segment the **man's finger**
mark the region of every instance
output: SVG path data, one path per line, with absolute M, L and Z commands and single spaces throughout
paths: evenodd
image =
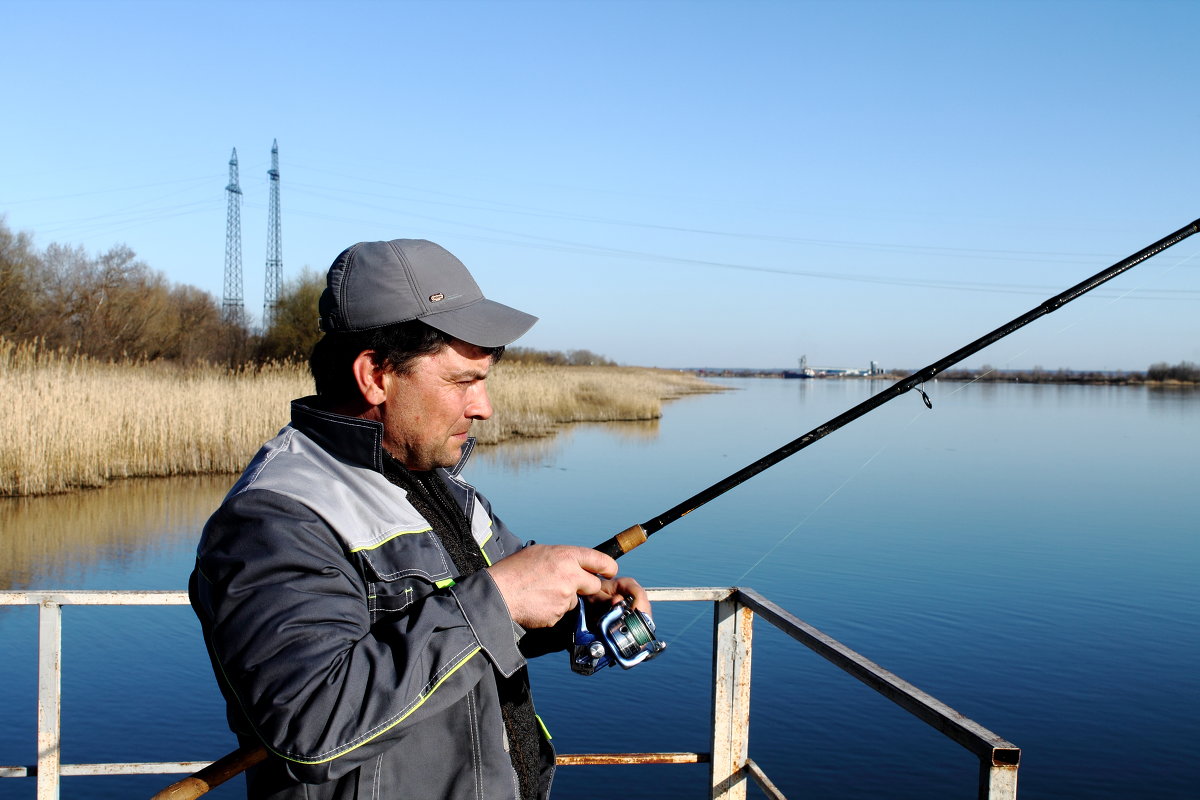
M 604 583 L 600 578 L 588 571 L 580 572 L 576 588 L 576 594 L 588 597 L 595 595 L 604 591 Z
M 614 583 L 616 587 L 613 592 L 632 598 L 634 608 L 649 614 L 651 610 L 651 605 L 645 590 L 636 580 L 626 577 L 618 579 Z
M 615 560 L 607 555 L 590 548 L 578 547 L 576 555 L 577 562 L 581 568 L 595 575 L 611 579 L 616 575 L 618 568 Z

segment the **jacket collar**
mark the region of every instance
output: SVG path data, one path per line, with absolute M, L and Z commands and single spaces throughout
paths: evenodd
M 383 423 L 322 410 L 319 396 L 313 395 L 291 401 L 291 426 L 310 438 L 322 448 L 336 457 L 352 464 L 369 468 L 378 472 L 383 471 Z M 470 437 L 463 448 L 459 461 L 448 473 L 455 477 L 461 472 L 474 449 L 475 439 Z

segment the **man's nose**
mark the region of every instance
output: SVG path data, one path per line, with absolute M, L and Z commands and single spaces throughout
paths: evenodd
M 493 409 L 484 382 L 480 381 L 472 390 L 471 397 L 464 414 L 469 418 L 481 420 L 485 420 L 491 417 L 493 413 Z

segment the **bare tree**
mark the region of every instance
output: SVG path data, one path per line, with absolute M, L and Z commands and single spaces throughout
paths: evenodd
M 33 323 L 36 313 L 40 285 L 38 272 L 39 260 L 30 235 L 24 232 L 14 233 L 5 225 L 4 218 L 0 216 L 0 334 L 18 340 L 31 338 L 37 334 Z

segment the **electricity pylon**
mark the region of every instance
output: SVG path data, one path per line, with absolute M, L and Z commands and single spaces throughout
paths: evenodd
M 274 139 L 271 151 L 271 168 L 268 172 L 270 183 L 265 287 L 262 326 L 264 332 L 270 329 L 275 321 L 282 278 L 281 226 L 280 211 L 280 177 L 278 161 L 278 142 Z
M 228 322 L 243 323 L 245 318 L 242 269 L 242 252 L 240 222 L 240 210 L 242 194 L 238 180 L 238 165 L 236 149 L 234 147 L 229 164 L 229 182 L 226 188 L 227 196 L 227 222 L 222 309 L 223 316 Z

